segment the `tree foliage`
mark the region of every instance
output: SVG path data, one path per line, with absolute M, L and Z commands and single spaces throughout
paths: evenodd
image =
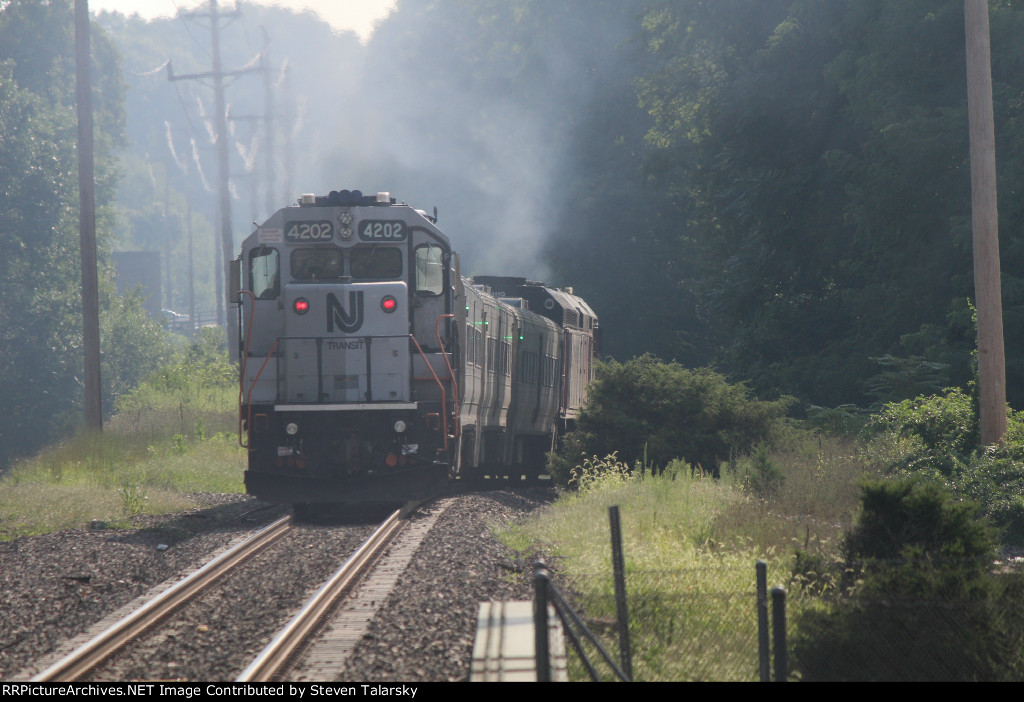
M 68 411 L 76 391 L 76 364 L 81 342 L 75 318 L 77 286 L 75 282 L 77 243 L 70 230 L 69 210 L 53 194 L 74 192 L 72 145 L 61 139 L 61 116 L 51 113 L 42 99 L 17 86 L 10 61 L 0 65 L 0 192 L 4 201 L 0 211 L 0 294 L 5 302 L 0 307 L 0 381 L 5 389 L 0 395 L 0 413 L 5 418 L 0 430 L 0 461 L 25 444 L 25 436 L 40 435 L 43 442 L 54 435 L 51 419 Z
M 68 0 L 13 0 L 0 4 L 0 296 L 5 302 L 0 308 L 0 404 L 0 466 L 10 458 L 39 448 L 75 422 L 82 395 L 82 355 L 77 183 L 73 12 Z M 105 266 L 105 236 L 113 216 L 108 206 L 117 180 L 112 153 L 123 137 L 123 88 L 118 54 L 101 30 L 92 33 L 98 222 L 101 254 L 101 316 L 104 395 L 108 409 L 114 396 L 135 384 L 160 357 L 163 342 L 153 323 L 145 319 L 137 301 L 116 297 Z
M 762 398 L 790 394 L 818 407 L 867 406 L 970 382 L 974 334 L 963 12 L 961 0 L 645 0 L 552 3 L 535 0 L 456 1 L 402 0 L 364 47 L 350 36 L 334 37 L 311 17 L 245 6 L 245 12 L 274 27 L 272 53 L 295 64 L 302 92 L 283 109 L 311 105 L 302 120 L 298 169 L 321 188 L 387 189 L 420 206 L 438 205 L 446 228 L 462 253 L 463 271 L 525 275 L 576 288 L 602 317 L 605 353 L 621 361 L 647 352 L 695 367 L 711 362 L 731 379 L 745 381 Z M 1024 397 L 1024 248 L 1019 231 L 1024 91 L 1024 65 L 1015 41 L 1024 29 L 1024 7 L 1017 2 L 990 2 L 997 139 L 1009 399 L 1016 407 Z M 155 188 L 147 190 L 144 163 L 166 150 L 164 121 L 185 102 L 210 102 L 202 92 L 172 92 L 165 81 L 135 76 L 131 132 L 141 145 L 133 169 L 130 221 L 139 232 L 174 233 L 180 178 L 159 163 L 152 169 Z M 110 17 L 105 20 L 141 74 L 173 56 L 178 72 L 208 68 L 179 48 L 194 43 L 177 22 Z M 237 24 L 223 34 L 231 63 L 244 64 L 257 50 Z M 263 97 L 257 80 L 233 85 L 234 103 L 258 111 Z M 165 209 L 160 183 L 172 183 Z
M 970 208 L 962 2 L 848 0 L 702 3 L 678 0 L 653 3 L 643 22 L 643 37 L 653 59 L 653 68 L 638 81 L 640 99 L 656 121 L 647 138 L 646 168 L 670 191 L 691 202 L 690 236 L 700 247 L 677 249 L 677 257 L 700 251 L 703 275 L 693 282 L 703 313 L 722 333 L 719 360 L 726 371 L 748 379 L 759 393 L 790 392 L 817 404 L 868 403 L 877 371 L 873 359 L 914 357 L 920 362 L 944 365 L 942 382 L 967 383 L 973 330 L 963 301 L 972 295 L 969 218 Z M 1024 13 L 1018 3 L 999 3 L 992 6 L 994 80 L 996 84 L 997 141 L 1010 158 L 1000 161 L 1000 189 L 1008 194 L 1017 190 L 1020 169 L 1014 170 L 1021 88 L 1018 54 L 1010 37 L 1018 35 Z M 1007 318 L 1016 318 L 1019 293 L 1015 217 L 1016 197 L 1002 201 L 1004 261 Z M 1008 362 L 1012 402 L 1024 398 L 1014 350 Z
M 760 397 L 791 395 L 818 407 L 878 405 L 970 382 L 974 334 L 963 12 L 961 0 L 629 0 L 553 3 L 536 0 L 402 0 L 364 47 L 351 34 L 334 34 L 312 15 L 251 6 L 223 34 L 226 64 L 241 67 L 259 52 L 254 23 L 270 26 L 271 55 L 295 69 L 278 77 L 283 114 L 276 135 L 295 144 L 294 188 L 388 190 L 421 207 L 439 206 L 444 226 L 462 253 L 463 272 L 525 275 L 575 287 L 601 317 L 604 353 L 620 361 L 648 353 L 693 367 L 711 363 L 730 380 L 743 381 Z M 148 74 L 170 57 L 179 73 L 209 69 L 182 21 L 104 16 L 102 21 L 131 63 L 128 131 L 135 142 L 126 170 L 118 237 L 132 248 L 156 248 L 182 262 L 186 180 L 203 183 L 197 172 L 185 176 L 167 153 L 167 128 L 192 127 L 200 162 L 206 138 L 198 104 L 209 114 L 209 93 Z M 36 170 L 3 196 L 13 218 L 27 211 L 26 189 L 40 178 L 63 179 L 46 205 L 65 219 L 38 229 L 65 234 L 75 204 L 68 200 L 73 76 L 69 0 L 12 0 L 0 9 L 0 59 L 9 60 L 7 103 L 36 111 L 31 128 L 52 146 L 4 144 L 2 148 L 39 150 Z M 1024 4 L 990 2 L 1009 401 L 1024 404 L 1024 255 L 1022 187 L 1024 58 L 1016 47 L 1024 26 Z M 101 151 L 108 156 L 124 130 L 120 66 L 106 34 L 93 34 Z M 263 85 L 246 77 L 232 86 L 232 114 L 262 112 Z M 239 182 L 238 224 L 269 213 Z M 70 283 L 60 283 L 39 306 L 73 315 Z M 260 146 L 255 127 L 238 120 L 232 137 L 237 151 Z M 101 161 L 101 199 L 108 203 L 115 169 L 105 156 Z M 173 135 L 179 160 L 188 161 L 188 138 Z M 181 301 L 185 274 L 180 265 L 171 286 Z M 273 206 L 291 203 L 296 193 L 281 192 Z M 210 203 L 196 187 L 195 212 Z M 12 151 L 11 165 L 33 160 Z M 75 344 L 52 341 L 54 354 Z M 212 296 L 208 273 L 199 287 Z M 2 245 L 20 246 L 17 232 Z M 233 155 L 233 171 L 247 165 Z
M 940 395 L 924 396 L 885 405 L 872 420 L 873 427 L 882 433 L 879 442 L 899 445 L 886 468 L 892 475 L 927 479 L 948 486 L 958 498 L 972 500 L 980 506 L 980 511 L 1001 531 L 1001 539 L 1013 543 L 1024 543 L 1024 416 L 1008 408 L 1008 431 L 1003 444 L 983 449 L 978 448 L 979 426 L 976 397 L 957 389 L 949 389 Z
M 823 610 L 808 609 L 798 617 L 793 653 L 803 680 L 944 681 L 978 681 L 1019 680 L 1024 673 L 1024 651 L 1018 629 L 1022 621 L 1018 605 L 1024 586 L 1019 576 L 998 576 L 989 572 L 995 542 L 973 503 L 958 502 L 939 484 L 921 480 L 870 482 L 863 487 L 863 512 L 845 541 L 844 586 L 840 597 Z
M 682 459 L 694 467 L 717 475 L 719 464 L 733 454 L 744 453 L 757 444 L 773 438 L 789 403 L 789 398 L 769 403 L 752 398 L 744 385 L 731 384 L 721 375 L 707 368 L 691 370 L 676 363 L 665 363 L 647 354 L 626 363 L 611 361 L 599 365 L 585 406 L 578 419 L 577 430 L 567 436 L 559 456 L 554 458 L 552 468 L 556 477 L 562 477 L 585 456 L 603 456 L 616 453 L 625 464 L 632 465 L 640 460 L 659 469 L 674 459 Z

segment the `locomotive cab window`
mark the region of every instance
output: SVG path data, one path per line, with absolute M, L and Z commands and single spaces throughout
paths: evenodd
M 292 279 L 303 281 L 316 281 L 336 279 L 342 277 L 344 273 L 343 267 L 344 263 L 343 253 L 340 249 L 328 247 L 294 249 L 289 260 Z
M 441 295 L 444 291 L 444 275 L 443 248 L 435 244 L 427 244 L 416 247 L 415 254 L 416 290 L 419 294 L 428 295 Z
M 350 274 L 353 279 L 358 280 L 396 279 L 401 277 L 403 269 L 403 253 L 401 249 L 393 247 L 375 246 L 353 248 L 349 255 Z
M 280 292 L 280 270 L 279 255 L 276 249 L 261 247 L 250 252 L 249 261 L 250 288 L 256 298 L 264 300 L 277 298 Z

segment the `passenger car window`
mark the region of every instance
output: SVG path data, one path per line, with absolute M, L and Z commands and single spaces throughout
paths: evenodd
M 444 290 L 444 278 L 443 247 L 434 244 L 419 245 L 415 250 L 416 292 L 431 295 L 440 295 Z
M 403 268 L 403 254 L 401 249 L 392 247 L 373 246 L 355 248 L 350 251 L 349 256 L 350 275 L 357 280 L 386 279 L 395 279 L 401 277 Z
M 275 299 L 280 294 L 280 267 L 278 250 L 270 248 L 261 247 L 251 251 L 249 259 L 250 288 L 257 299 Z

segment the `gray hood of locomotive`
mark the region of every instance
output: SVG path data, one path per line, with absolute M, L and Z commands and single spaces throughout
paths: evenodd
M 409 351 L 408 292 L 404 281 L 350 284 L 288 284 L 283 294 L 286 313 L 283 357 L 285 370 L 283 380 L 284 400 L 288 403 L 349 403 L 408 402 L 410 363 Z M 399 302 L 398 310 L 390 313 L 383 311 L 381 302 L 390 296 Z M 293 312 L 295 301 L 300 297 L 309 303 L 309 311 L 301 315 Z

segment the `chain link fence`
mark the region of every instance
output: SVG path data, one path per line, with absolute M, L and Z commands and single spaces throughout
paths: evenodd
M 773 615 L 769 593 L 762 619 L 769 631 L 759 630 L 759 602 L 754 565 L 718 564 L 662 571 L 626 569 L 625 582 L 634 679 L 640 681 L 697 681 L 752 682 L 764 679 L 770 662 L 770 679 L 837 681 L 850 680 L 911 681 L 1024 681 L 1024 578 L 1019 574 L 991 575 L 998 582 L 994 588 L 957 597 L 927 598 L 887 596 L 839 597 L 837 588 L 824 593 L 791 585 L 785 595 L 783 658 L 772 644 L 780 630 L 770 631 L 772 624 L 782 625 L 779 612 Z M 573 576 L 557 572 L 551 580 L 613 657 L 620 655 L 614 576 L 612 569 Z M 769 569 L 768 584 L 790 583 L 789 574 L 778 564 Z M 590 656 L 604 681 L 615 676 L 590 645 Z M 590 679 L 583 665 L 570 654 L 570 679 Z

